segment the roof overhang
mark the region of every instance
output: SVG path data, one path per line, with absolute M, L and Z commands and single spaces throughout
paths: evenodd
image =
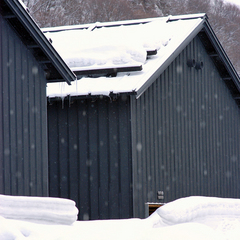
M 113 68 L 102 68 L 92 69 L 76 70 L 72 69 L 75 74 L 79 77 L 86 76 L 96 77 L 104 75 L 105 76 L 110 77 L 114 77 L 118 74 L 116 73 L 124 72 L 141 71 L 142 69 L 142 65 L 132 65 L 130 66 L 121 66 Z
M 203 29 L 198 33 L 198 35 L 202 42 L 208 54 L 211 58 L 217 68 L 220 75 L 230 90 L 234 99 L 235 99 L 239 107 L 240 105 L 240 79 L 238 74 L 231 62 L 230 60 L 212 29 L 207 19 L 204 23 Z
M 161 75 L 163 72 L 171 63 L 181 52 L 197 35 L 203 44 L 209 56 L 210 56 L 218 70 L 220 75 L 227 85 L 231 92 L 233 97 L 236 101 L 240 107 L 240 79 L 238 74 L 232 64 L 230 60 L 219 41 L 214 32 L 208 21 L 207 15 L 202 16 L 202 20 L 190 34 L 185 39 L 179 46 L 164 62 L 149 78 L 140 88 L 136 90 L 136 98 L 139 98 L 144 91 L 155 81 L 157 77 Z M 180 19 L 178 17 L 174 17 L 169 19 L 169 21 L 174 21 Z M 185 17 L 181 20 L 186 19 Z
M 18 34 L 23 42 L 33 54 L 37 60 L 43 67 L 43 68 L 46 73 L 46 78 L 48 82 L 54 82 L 65 81 L 69 84 L 76 79 L 76 76 L 69 68 L 42 32 L 38 26 L 28 13 L 21 3 L 17 0 L 0 0 L 0 8 L 1 14 L 8 22 Z
M 179 44 L 177 48 L 173 49 L 172 53 L 165 58 L 160 66 L 155 72 L 151 72 L 149 77 L 148 79 L 140 88 L 136 89 L 136 98 L 138 98 L 144 93 L 147 88 L 151 86 L 151 85 L 164 71 L 173 61 L 183 50 L 201 30 L 203 28 L 205 20 L 207 17 L 205 14 L 203 15 L 199 15 L 202 19 L 198 24 L 184 40 Z M 172 21 L 188 19 L 192 19 L 183 17 L 181 18 L 174 17 L 172 18 L 173 19 L 169 18 L 168 22 Z

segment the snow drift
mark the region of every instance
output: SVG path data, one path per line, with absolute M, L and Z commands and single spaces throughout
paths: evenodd
M 240 199 L 219 198 L 215 197 L 192 196 L 190 197 L 178 199 L 172 202 L 167 204 L 160 208 L 159 207 L 151 217 L 155 217 L 155 227 L 164 226 L 170 226 L 178 224 L 194 222 L 201 223 L 215 229 L 220 226 L 222 221 L 228 219 L 233 219 L 240 222 Z
M 74 201 L 67 199 L 54 198 L 46 197 L 36 197 L 14 196 L 0 195 L 0 216 L 5 218 L 21 220 L 32 221 L 44 223 L 48 223 L 65 224 L 69 225 L 77 220 L 78 210 L 75 205 Z
M 70 239 L 75 240 L 123 240 L 152 240 L 156 239 L 167 240 L 210 240 L 214 239 L 223 240 L 230 240 L 240 239 L 240 199 L 233 199 L 210 197 L 200 197 L 196 196 L 179 199 L 166 204 L 155 211 L 152 215 L 145 219 L 102 220 L 88 221 L 74 221 L 76 216 L 72 213 L 76 211 L 74 202 L 66 199 L 30 197 L 16 197 L 0 195 L 0 202 L 1 206 L 0 217 L 0 240 L 22 240 L 26 239 L 31 240 L 66 240 Z M 60 216 L 62 223 L 57 224 L 57 215 Z

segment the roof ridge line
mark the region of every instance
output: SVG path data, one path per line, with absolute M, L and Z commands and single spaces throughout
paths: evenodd
M 168 18 L 167 22 L 182 20 L 186 20 L 195 19 L 199 18 L 208 19 L 208 17 L 206 13 L 198 13 L 196 14 L 177 15 L 175 16 L 169 15 Z

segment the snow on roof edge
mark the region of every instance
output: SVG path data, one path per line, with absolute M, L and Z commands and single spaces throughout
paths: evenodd
M 44 32 L 59 31 L 69 30 L 89 28 L 93 26 L 98 27 L 107 27 L 119 25 L 130 25 L 134 24 L 145 23 L 153 21 L 161 18 L 164 19 L 164 18 L 169 19 L 168 15 L 167 17 L 163 17 L 149 18 L 142 19 L 124 20 L 120 21 L 102 22 L 96 22 L 84 24 L 70 25 L 64 26 L 50 27 L 42 28 L 40 29 Z
M 195 13 L 197 14 L 193 14 L 177 15 L 174 16 L 170 15 L 169 17 L 169 21 L 180 20 L 184 20 L 196 18 L 202 18 L 207 17 L 206 13 Z
M 29 11 L 27 7 L 22 0 L 18 0 L 19 2 L 28 13 L 29 13 Z
M 116 21 L 108 22 L 98 22 L 85 24 L 71 25 L 64 26 L 50 27 L 42 28 L 40 29 L 44 32 L 61 31 L 67 30 L 82 29 L 86 28 L 85 29 L 89 28 L 93 26 L 98 27 L 107 27 L 119 25 L 127 25 L 143 23 L 151 22 L 152 21 L 166 18 L 166 21 L 182 20 L 186 19 L 201 18 L 205 17 L 207 15 L 204 13 L 198 13 L 196 14 L 189 14 L 172 16 L 172 15 L 162 17 L 148 18 L 139 19 L 127 20 Z

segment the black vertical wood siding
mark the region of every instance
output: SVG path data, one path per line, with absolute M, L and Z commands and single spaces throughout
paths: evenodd
M 125 218 L 132 217 L 131 152 L 129 98 L 120 98 L 116 101 L 112 101 L 108 98 L 101 98 L 94 101 L 90 99 L 81 100 L 76 98 L 71 104 L 68 100 L 63 101 L 50 101 L 48 105 L 48 123 L 49 163 L 49 196 L 70 198 L 76 201 L 79 212 L 79 219 L 96 219 Z
M 168 202 L 181 197 L 192 195 L 198 195 L 228 197 L 240 197 L 239 177 L 240 145 L 240 111 L 238 107 L 210 58 L 206 52 L 197 36 L 141 97 L 136 100 L 133 96 L 131 103 L 133 170 L 133 204 L 135 217 L 144 217 L 144 203 L 149 202 Z M 204 62 L 204 67 L 201 71 L 187 66 L 187 59 L 193 59 Z M 164 191 L 164 200 L 157 200 L 157 191 Z
M 47 126 L 46 81 L 44 73 L 38 63 L 27 48 L 21 41 L 15 32 L 0 15 L 0 95 L 0 154 L 0 194 L 48 196 L 48 166 L 47 143 Z

